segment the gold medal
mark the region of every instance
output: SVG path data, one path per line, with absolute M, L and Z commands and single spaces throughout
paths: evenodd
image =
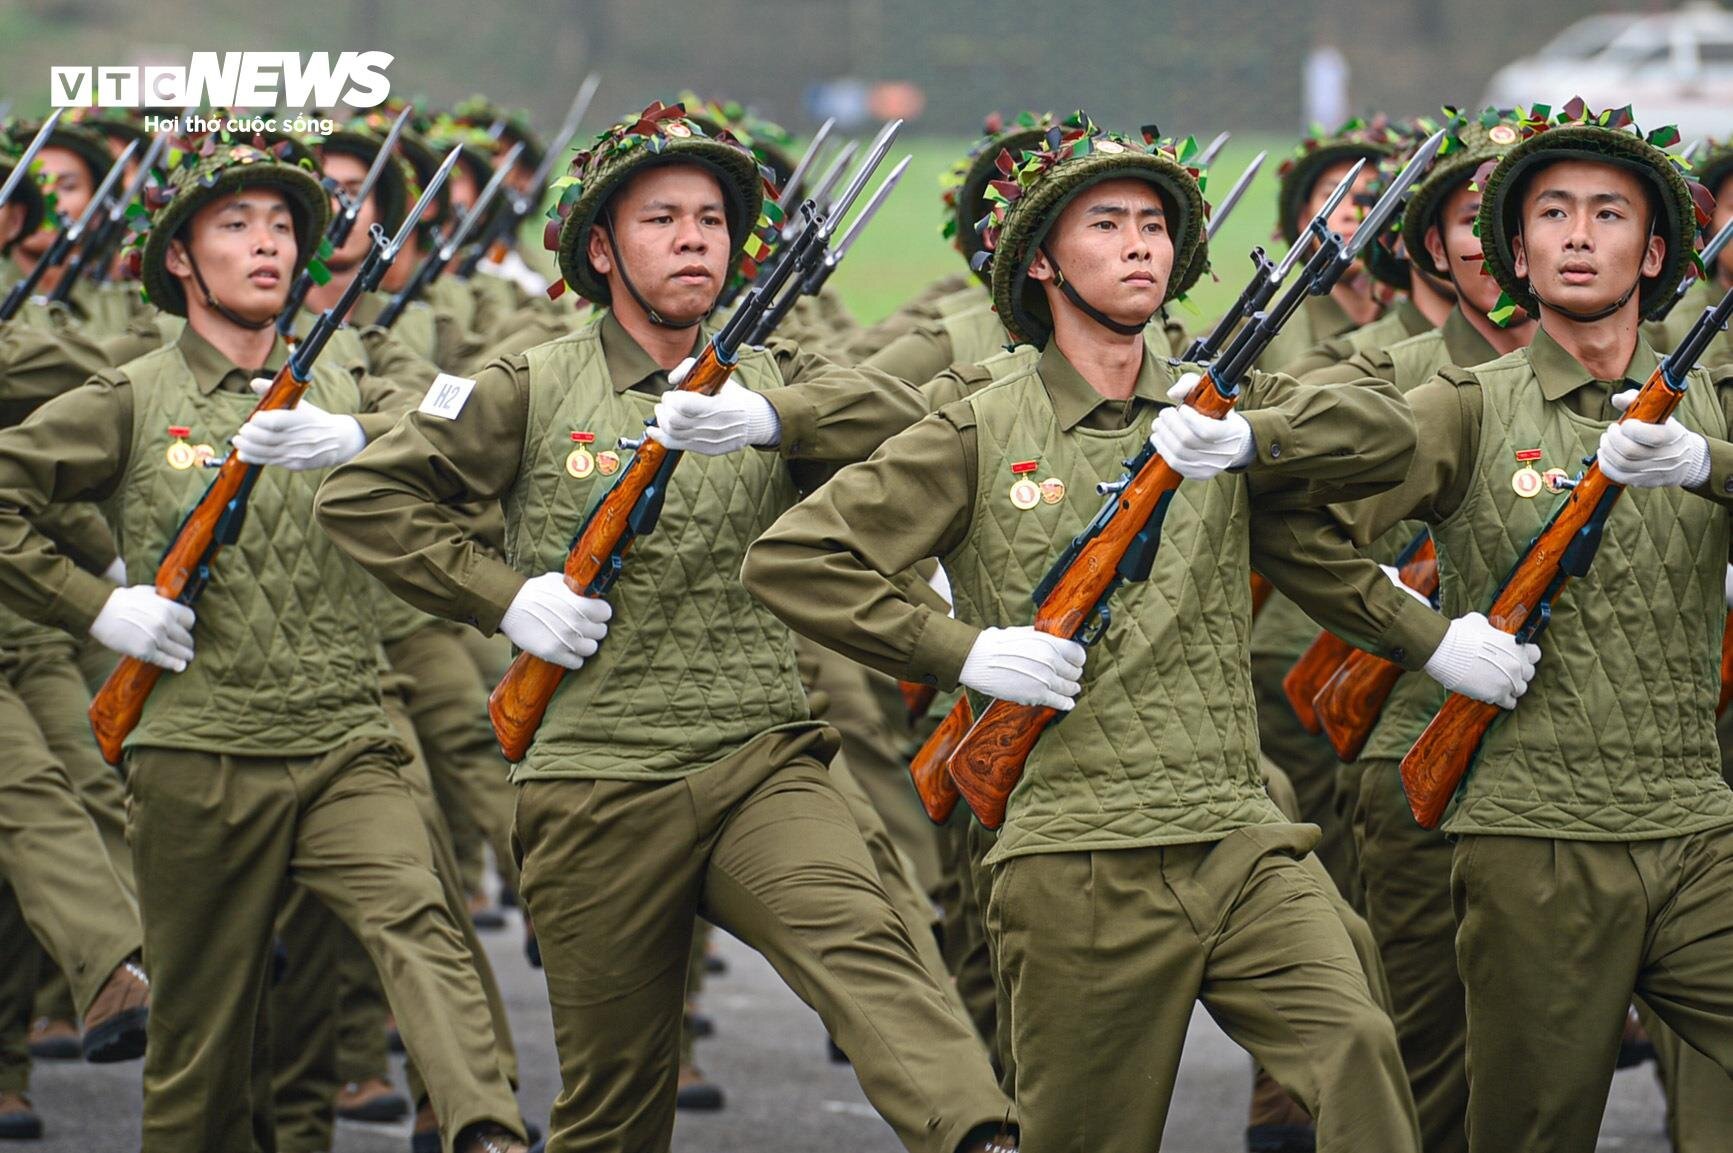
M 1564 469 L 1555 467 L 1546 471 L 1542 477 L 1545 486 L 1548 491 L 1555 494 L 1566 491 L 1570 477 Z
M 183 426 L 171 426 L 168 431 L 173 439 L 166 449 L 165 455 L 168 465 L 180 472 L 191 468 L 199 462 L 195 448 L 185 440 L 190 434 L 190 428 Z
M 621 464 L 621 460 L 617 452 L 610 450 L 605 450 L 596 455 L 596 463 L 598 471 L 605 476 L 611 476 L 619 470 Z
M 1515 457 L 1520 467 L 1513 474 L 1511 482 L 1514 493 L 1526 499 L 1532 499 L 1540 494 L 1545 486 L 1542 476 L 1534 467 L 1534 463 L 1542 458 L 1543 450 L 1535 448 L 1515 450 Z
M 1050 477 L 1040 482 L 1039 487 L 1043 501 L 1050 505 L 1056 505 L 1062 502 L 1065 496 L 1066 489 L 1063 481 L 1056 477 Z
M 573 431 L 570 438 L 578 444 L 567 456 L 565 466 L 569 475 L 576 479 L 585 479 L 592 475 L 596 468 L 596 459 L 586 446 L 594 442 L 594 433 Z
M 1012 462 L 1009 468 L 1015 479 L 1010 489 L 1010 498 L 1013 505 L 1020 510 L 1028 511 L 1038 506 L 1042 500 L 1042 492 L 1040 487 L 1031 476 L 1038 466 L 1038 462 L 1034 460 Z
M 193 446 L 197 462 L 201 467 L 210 466 L 212 461 L 217 457 L 214 447 L 206 442 Z

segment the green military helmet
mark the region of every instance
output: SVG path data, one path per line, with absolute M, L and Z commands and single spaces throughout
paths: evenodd
M 1207 212 L 1198 171 L 1186 166 L 1198 149 L 1194 140 L 1175 142 L 1155 139 L 1152 128 L 1145 130 L 1143 143 L 1100 129 L 1080 110 L 1048 131 L 1039 149 L 1024 152 L 1009 175 L 991 180 L 984 195 L 992 210 L 979 226 L 984 249 L 972 261 L 977 270 L 988 268 L 994 305 L 1002 323 L 1017 341 L 1043 345 L 1051 333 L 1052 317 L 1041 284 L 1030 281 L 1028 271 L 1054 221 L 1077 194 L 1111 179 L 1141 179 L 1153 185 L 1164 202 L 1175 255 L 1163 305 L 1179 296 L 1186 276 L 1194 280 L 1203 272 L 1199 258 Z M 1118 325 L 1097 315 L 1096 319 L 1112 328 Z
M 85 127 L 70 125 L 63 119 L 49 134 L 44 146 L 63 148 L 73 153 L 88 171 L 92 190 L 100 183 L 114 163 L 114 155 L 102 135 Z M 8 128 L 8 133 L 15 148 L 20 151 L 29 144 L 41 127 L 41 121 L 13 121 Z
M 94 107 L 70 109 L 61 121 L 103 137 L 109 143 L 111 153 L 117 154 L 129 144 L 138 142 L 140 154 L 149 146 L 151 136 L 144 127 L 142 110 L 129 108 L 106 108 Z
M 427 187 L 437 171 L 444 156 L 429 145 L 423 134 L 431 122 L 419 113 L 413 113 L 399 136 L 397 150 L 412 171 L 414 196 Z M 388 135 L 398 116 L 406 105 L 400 98 L 390 98 L 384 104 L 366 111 L 347 122 L 346 129 L 361 130 L 381 139 Z M 442 183 L 417 229 L 424 238 L 430 236 L 433 229 L 446 220 L 450 212 L 449 185 Z
M 376 208 L 376 221 L 387 234 L 394 234 L 401 225 L 419 188 L 413 169 L 400 148 L 381 171 L 372 192 Z M 360 121 L 351 121 L 337 127 L 330 135 L 311 134 L 303 140 L 316 151 L 323 167 L 324 157 L 333 153 L 351 156 L 366 166 L 372 166 L 386 137 Z M 384 132 L 390 132 L 388 121 Z
M 1644 135 L 1636 126 L 1629 107 L 1593 113 L 1576 97 L 1555 115 L 1548 106 L 1537 105 L 1520 115 L 1517 141 L 1494 165 L 1483 163 L 1478 181 L 1484 193 L 1477 228 L 1488 268 L 1504 292 L 1492 319 L 1503 324 L 1517 305 L 1534 316 L 1539 303 L 1526 279 L 1516 276 L 1511 238 L 1518 232 L 1521 194 L 1525 179 L 1547 164 L 1563 160 L 1586 160 L 1625 168 L 1643 178 L 1654 195 L 1661 217 L 1653 226 L 1666 242 L 1666 260 L 1658 276 L 1640 279 L 1636 288 L 1642 313 L 1646 315 L 1658 301 L 1668 299 L 1691 268 L 1700 263 L 1696 244 L 1713 211 L 1713 198 L 1702 185 L 1686 176 L 1687 162 L 1664 151 L 1680 139 L 1677 130 L 1669 126 Z
M 297 252 L 291 275 L 298 275 L 313 257 L 329 220 L 329 200 L 325 189 L 309 167 L 290 162 L 224 131 L 207 135 L 170 150 L 165 165 L 169 173 L 166 185 L 151 189 L 147 206 L 152 210 L 148 226 L 139 239 L 142 249 L 138 272 L 148 299 L 166 313 L 186 317 L 186 300 L 180 283 L 165 267 L 169 244 L 199 209 L 224 196 L 248 187 L 268 187 L 283 193 L 293 218 Z
M 1278 169 L 1278 228 L 1281 238 L 1291 245 L 1298 240 L 1302 224 L 1300 214 L 1317 181 L 1327 168 L 1342 162 L 1366 159 L 1375 164 L 1397 149 L 1402 142 L 1397 130 L 1383 117 L 1370 120 L 1352 119 L 1331 133 L 1315 127 Z
M 592 266 L 588 257 L 589 234 L 615 193 L 634 175 L 651 167 L 673 164 L 697 164 L 713 171 L 722 189 L 733 252 L 729 273 L 740 260 L 757 260 L 767 248 L 762 233 L 770 223 L 761 216 L 775 204 L 767 194 L 766 179 L 753 154 L 729 135 L 712 136 L 677 103 L 668 107 L 657 101 L 636 117 L 611 126 L 571 161 L 567 174 L 549 184 L 559 197 L 549 210 L 543 245 L 556 254 L 563 283 L 589 301 L 605 305 L 612 302 L 608 283 Z
M 1475 114 L 1446 108 L 1445 136 L 1432 166 L 1414 188 L 1401 217 L 1400 234 L 1407 239 L 1408 260 L 1432 278 L 1449 281 L 1449 272 L 1434 262 L 1423 241 L 1428 230 L 1435 222 L 1444 202 L 1490 161 L 1495 162 L 1519 142 L 1522 124 L 1516 110 L 1488 107 Z
M 1733 140 L 1721 141 L 1711 139 L 1706 142 L 1701 156 L 1692 161 L 1692 176 L 1719 200 L 1719 188 L 1729 177 L 1733 177 Z
M 523 144 L 518 163 L 534 170 L 541 163 L 546 152 L 546 143 L 532 130 L 527 109 L 505 109 L 477 93 L 460 103 L 452 110 L 452 119 L 458 124 L 481 131 L 495 141 L 495 151 L 502 154 L 515 144 Z
M 680 102 L 688 111 L 688 116 L 713 137 L 726 132 L 750 150 L 760 165 L 769 169 L 771 183 L 778 191 L 785 187 L 798 162 L 795 138 L 785 128 L 735 101 L 706 101 L 687 91 L 681 95 Z
M 1057 120 L 1051 113 L 1023 112 L 1008 120 L 996 112 L 985 120 L 983 137 L 939 180 L 946 213 L 940 231 L 973 267 L 976 254 L 982 250 L 978 226 L 990 211 L 984 195 L 991 181 L 1009 176 L 1024 152 L 1038 148 Z M 978 269 L 975 274 L 987 285 L 989 277 Z
M 460 148 L 458 164 L 474 184 L 478 195 L 492 177 L 495 142 L 484 129 L 465 124 L 448 114 L 442 114 L 433 118 L 422 135 L 426 143 L 442 157 L 454 146 Z M 502 198 L 496 197 L 477 224 L 477 231 L 471 235 L 481 235 L 493 218 L 504 207 Z
M 1398 123 L 1395 132 L 1398 144 L 1377 162 L 1374 182 L 1362 196 L 1365 207 L 1374 204 L 1390 181 L 1394 180 L 1414 154 L 1441 126 L 1430 117 L 1415 117 Z M 1362 257 L 1365 268 L 1375 281 L 1397 291 L 1408 292 L 1411 287 L 1411 256 L 1405 251 L 1396 251 L 1401 237 L 1401 218 L 1399 214 L 1385 231 L 1365 246 Z
M 23 216 L 18 233 L 7 246 L 6 250 L 41 228 L 47 216 L 47 205 L 44 190 L 36 179 L 25 178 L 20 180 L 14 192 L 15 201 L 23 207 Z M 0 136 L 0 185 L 13 174 L 24 148 L 15 146 L 9 137 Z

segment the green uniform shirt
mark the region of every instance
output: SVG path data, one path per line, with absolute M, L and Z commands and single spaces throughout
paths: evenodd
M 853 334 L 843 352 L 843 358 L 851 363 L 858 363 L 888 347 L 893 341 L 919 324 L 937 317 L 936 308 L 939 301 L 979 282 L 972 274 L 956 273 L 935 280 L 910 300 L 879 322 Z
M 1307 379 L 1313 372 L 1343 363 L 1357 353 L 1381 349 L 1433 329 L 1433 325 L 1408 298 L 1404 297 L 1380 317 L 1345 334 L 1324 340 L 1288 364 L 1281 366 L 1279 370 L 1300 379 Z

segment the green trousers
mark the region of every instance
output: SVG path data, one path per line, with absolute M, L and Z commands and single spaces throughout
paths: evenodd
M 1636 842 L 1591 842 L 1508 836 L 1464 836 L 1455 845 L 1450 884 L 1457 925 L 1456 956 L 1466 992 L 1469 1144 L 1472 1150 L 1574 1153 L 1594 1150 L 1628 1006 L 1636 995 L 1684 1041 L 1731 1073 L 1733 1070 L 1733 828 L 1677 837 Z
M 407 1045 L 427 1080 L 448 1148 L 461 1128 L 482 1120 L 517 1128 L 518 1108 L 496 1058 L 485 995 L 442 890 L 426 830 L 401 775 L 402 748 L 388 741 L 358 738 L 323 755 L 288 757 L 232 756 L 186 750 L 134 747 L 127 755 L 132 797 L 129 828 L 145 928 L 145 962 L 153 977 L 153 1002 L 144 1075 L 144 1153 L 229 1153 L 270 1128 L 269 1064 L 255 1059 L 272 935 L 280 900 L 290 879 L 317 897 L 360 939 L 386 980 Z
M 385 647 L 392 669 L 412 682 L 406 692 L 406 706 L 424 753 L 433 788 L 459 856 L 465 887 L 472 893 L 482 892 L 483 845 L 493 844 L 506 884 L 515 882 L 509 851 L 510 790 L 507 770 L 487 717 L 486 704 L 491 685 L 485 682 L 463 641 L 464 626 L 436 620 Z
M 1467 1148 L 1468 1079 L 1465 1058 L 1467 1034 L 1463 984 L 1458 974 L 1455 947 L 1456 924 L 1450 898 L 1451 842 L 1441 831 L 1423 829 L 1414 821 L 1394 760 L 1366 760 L 1356 764 L 1361 773 L 1354 820 L 1367 920 L 1377 941 L 1392 992 L 1395 1027 L 1416 1105 L 1426 1153 L 1463 1153 Z
M 1251 666 L 1261 751 L 1287 774 L 1294 787 L 1304 822 L 1318 825 L 1323 834 L 1315 851 L 1343 896 L 1355 908 L 1361 907 L 1359 871 L 1348 813 L 1342 807 L 1337 788 L 1339 762 L 1331 745 L 1323 735 L 1309 733 L 1301 726 L 1280 685 L 1293 663 L 1289 658 L 1263 655 L 1252 657 Z
M 1159 1148 L 1187 1027 L 1196 1001 L 1314 1116 L 1319 1151 L 1403 1153 L 1420 1149 L 1414 1110 L 1389 1017 L 1377 1005 L 1344 927 L 1317 873 L 1300 862 L 1317 834 L 1291 824 L 1238 830 L 1219 842 L 1111 851 L 1050 853 L 1015 857 L 996 865 L 988 916 L 1010 1005 L 1009 1025 L 1025 1153 L 1071 1151 L 1144 1153 Z
M 971 1133 L 1012 1114 L 977 1040 L 920 961 L 908 928 L 893 910 L 853 818 L 824 765 L 836 749 L 833 731 L 769 732 L 703 770 L 672 780 L 536 780 L 520 783 L 515 827 L 524 901 L 538 931 L 562 1072 L 562 1089 L 550 1117 L 549 1153 L 650 1153 L 670 1147 L 681 1019 L 694 917 L 702 916 L 763 954 L 795 992 L 814 1009 L 850 1060 L 868 1098 L 909 1149 L 924 1153 L 950 1153 Z

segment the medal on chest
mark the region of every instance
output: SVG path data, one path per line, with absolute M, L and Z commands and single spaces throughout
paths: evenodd
M 1043 496 L 1041 487 L 1033 480 L 1033 475 L 1039 464 L 1035 460 L 1012 462 L 1010 469 L 1014 479 L 1009 491 L 1010 499 L 1013 506 L 1022 511 L 1032 510 L 1042 503 Z
M 576 479 L 586 479 L 596 471 L 597 461 L 589 447 L 595 441 L 595 433 L 586 431 L 573 431 L 570 438 L 577 444 L 566 457 L 565 468 L 569 475 Z
M 1548 486 L 1540 472 L 1535 469 L 1534 463 L 1542 458 L 1543 452 L 1540 448 L 1515 450 L 1515 457 L 1519 466 L 1513 474 L 1511 481 L 1512 489 L 1517 495 L 1526 499 L 1533 499 Z
M 185 426 L 170 426 L 168 432 L 171 440 L 165 452 L 165 458 L 169 466 L 178 471 L 184 471 L 191 468 L 198 463 L 198 452 L 187 440 L 191 433 L 190 428 Z

